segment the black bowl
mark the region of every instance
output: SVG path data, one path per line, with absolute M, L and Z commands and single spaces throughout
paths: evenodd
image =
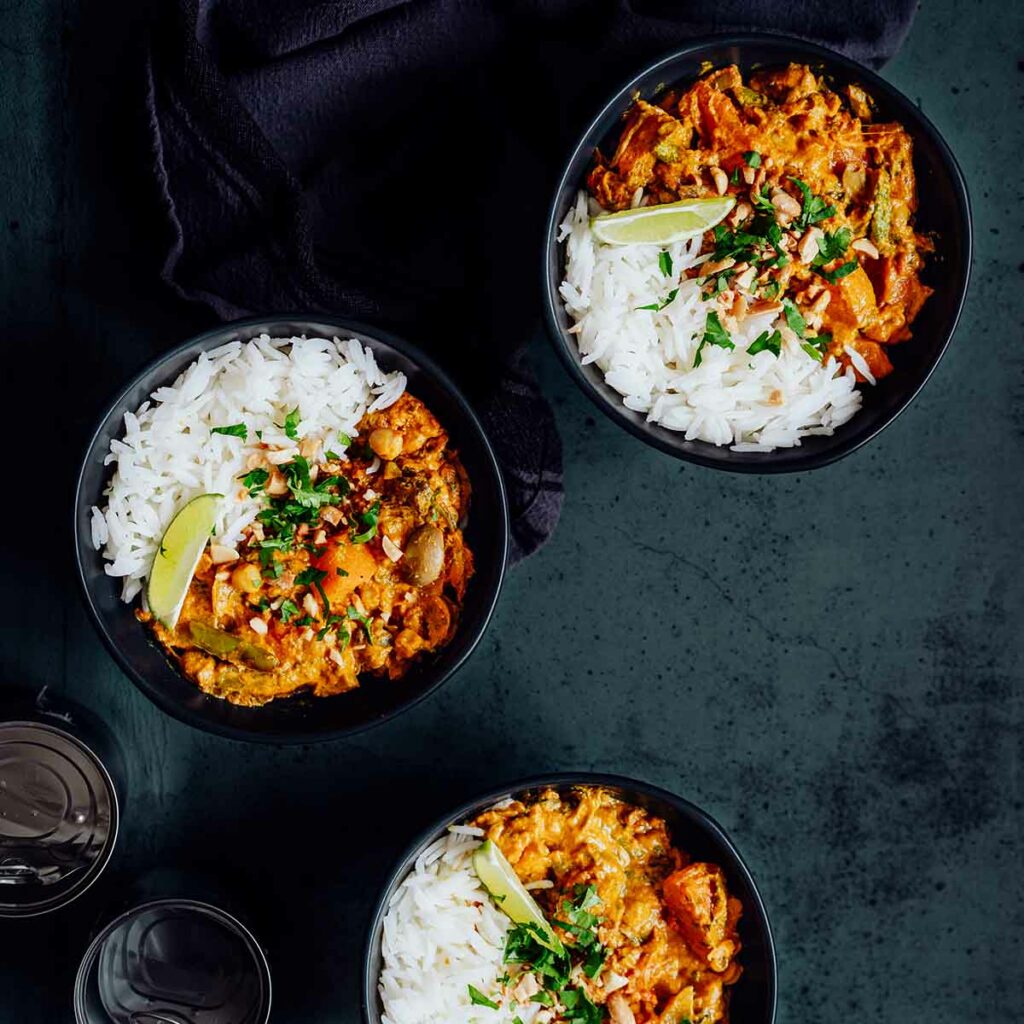
M 789 37 L 755 34 L 706 37 L 653 63 L 624 85 L 606 104 L 578 141 L 557 188 L 546 226 L 544 277 L 546 317 L 554 345 L 576 383 L 607 415 L 643 441 L 675 457 L 709 467 L 734 471 L 771 473 L 813 469 L 833 462 L 869 441 L 902 412 L 925 384 L 944 352 L 958 322 L 967 291 L 972 251 L 971 213 L 965 181 L 951 151 L 934 126 L 913 102 L 869 69 L 833 51 Z M 895 371 L 874 387 L 863 388 L 863 408 L 831 436 L 805 437 L 798 446 L 766 453 L 736 452 L 701 441 L 686 441 L 682 434 L 646 422 L 644 415 L 627 409 L 594 364 L 583 366 L 573 338 L 566 332 L 571 324 L 557 293 L 564 267 L 564 247 L 557 242 L 557 230 L 584 181 L 596 148 L 613 152 L 622 116 L 637 93 L 648 101 L 669 86 L 687 85 L 702 73 L 708 62 L 715 67 L 736 63 L 745 73 L 755 67 L 799 62 L 822 68 L 837 84 L 861 83 L 877 102 L 880 118 L 901 122 L 912 137 L 919 195 L 918 231 L 938 233 L 936 254 L 928 259 L 923 280 L 935 289 L 913 326 L 914 338 L 888 350 Z
M 517 781 L 464 803 L 423 832 L 401 857 L 386 884 L 374 912 L 364 953 L 362 1005 L 364 1024 L 381 1024 L 378 980 L 381 969 L 381 939 L 383 920 L 390 900 L 422 851 L 445 833 L 449 825 L 464 822 L 499 801 L 512 797 L 520 799 L 547 787 L 563 792 L 577 786 L 599 786 L 609 789 L 624 801 L 647 809 L 667 822 L 675 844 L 694 858 L 718 864 L 723 869 L 731 895 L 740 899 L 744 907 L 739 927 L 742 950 L 739 958 L 744 970 L 740 979 L 731 989 L 731 1019 L 739 1024 L 772 1024 L 775 1018 L 777 991 L 777 968 L 774 942 L 767 913 L 749 869 L 723 829 L 709 815 L 685 799 L 649 784 L 617 775 L 581 772 L 551 774 Z
M 407 343 L 383 331 L 339 318 L 275 316 L 221 325 L 170 351 L 137 375 L 111 404 L 91 439 L 79 475 L 75 499 L 74 539 L 78 569 L 88 609 L 110 653 L 133 682 L 160 708 L 188 724 L 232 738 L 278 743 L 307 742 L 340 737 L 376 724 L 419 702 L 449 678 L 469 657 L 488 625 L 503 581 L 509 539 L 509 514 L 504 486 L 495 455 L 476 415 L 451 379 L 427 357 Z M 170 383 L 202 352 L 235 340 L 246 340 L 264 333 L 274 336 L 355 337 L 371 348 L 384 370 L 400 370 L 407 375 L 409 391 L 426 403 L 450 434 L 469 475 L 473 490 L 466 539 L 475 556 L 476 572 L 468 587 L 460 625 L 453 640 L 433 657 L 419 661 L 398 681 L 363 678 L 359 689 L 331 697 L 293 696 L 256 708 L 241 707 L 206 694 L 179 672 L 134 617 L 133 608 L 120 601 L 120 583 L 105 574 L 103 560 L 91 543 L 90 507 L 99 503 L 110 469 L 102 464 L 112 438 L 122 435 L 124 411 L 134 410 L 158 387 Z

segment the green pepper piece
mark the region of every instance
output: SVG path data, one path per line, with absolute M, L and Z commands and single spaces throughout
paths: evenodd
M 238 648 L 240 641 L 237 637 L 208 624 L 198 621 L 189 621 L 189 631 L 193 640 L 197 646 L 216 657 L 224 659 Z
M 741 105 L 747 107 L 763 107 L 765 104 L 765 97 L 761 94 L 745 86 L 740 85 L 734 88 L 734 94 Z
M 239 645 L 237 653 L 238 659 L 247 665 L 259 671 L 270 671 L 277 667 L 278 659 L 272 652 L 260 646 L 243 641 Z

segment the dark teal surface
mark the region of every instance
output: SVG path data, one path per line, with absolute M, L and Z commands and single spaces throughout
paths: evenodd
M 511 573 L 494 624 L 471 663 L 437 695 L 395 722 L 350 741 L 309 748 L 267 749 L 204 736 L 158 713 L 113 666 L 88 623 L 73 584 L 69 536 L 71 479 L 85 430 L 118 384 L 153 355 L 210 321 L 157 284 L 148 192 L 127 152 L 138 126 L 135 47 L 143 14 L 111 15 L 95 4 L 49 2 L 8 6 L 0 14 L 0 303 L 6 352 L 15 356 L 5 505 L 18 527 L 5 531 L 3 679 L 68 694 L 103 716 L 122 741 L 131 770 L 120 841 L 107 876 L 73 908 L 45 919 L 0 925 L 0 1022 L 67 1022 L 74 968 L 91 932 L 139 875 L 156 867 L 188 869 L 228 888 L 267 947 L 275 979 L 275 1022 L 356 1024 L 361 943 L 371 904 L 393 858 L 418 829 L 447 806 L 513 776 L 563 767 L 623 772 L 672 789 L 704 807 L 729 830 L 757 878 L 775 925 L 781 972 L 780 1022 L 1006 1022 L 1021 1018 L 1021 701 L 1024 600 L 1020 531 L 1024 500 L 1024 378 L 1021 183 L 1024 22 L 1021 6 L 933 0 L 920 12 L 904 51 L 883 73 L 924 107 L 960 159 L 974 200 L 977 253 L 969 305 L 949 352 L 916 404 L 864 451 L 814 474 L 780 478 L 735 477 L 683 465 L 646 448 L 593 412 L 540 342 L 535 352 L 566 443 L 567 499 L 559 533 L 541 553 Z

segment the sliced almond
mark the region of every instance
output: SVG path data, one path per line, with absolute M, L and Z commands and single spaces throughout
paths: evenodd
M 771 200 L 772 204 L 780 214 L 791 219 L 799 215 L 801 211 L 801 206 L 793 197 L 780 188 L 773 189 Z
M 749 306 L 749 315 L 759 315 L 769 313 L 781 313 L 784 307 L 781 301 L 773 300 L 759 299 Z
M 307 437 L 302 439 L 299 445 L 299 453 L 308 460 L 313 459 L 319 450 L 321 443 L 319 439 Z
M 342 655 L 335 647 L 328 651 L 328 658 L 333 662 L 340 667 L 343 666 L 344 660 Z
M 776 406 L 784 404 L 784 397 L 781 389 L 776 388 L 771 391 L 768 398 L 767 403 L 771 405 Z
M 757 272 L 756 267 L 748 266 L 746 269 L 739 273 L 733 278 L 732 283 L 734 288 L 739 288 L 745 291 L 750 291 L 753 285 Z
M 810 307 L 810 310 L 817 315 L 821 315 L 830 303 L 832 297 L 831 292 L 827 290 L 823 290 L 816 298 Z
M 249 626 L 254 632 L 261 636 L 266 635 L 268 631 L 268 627 L 265 621 L 258 617 L 254 617 L 249 620 Z
M 211 562 L 214 564 L 224 564 L 232 562 L 239 558 L 239 553 L 234 547 L 211 543 L 209 550 Z
M 272 465 L 278 466 L 294 460 L 295 449 L 276 449 L 267 451 L 265 456 L 268 463 Z
M 266 484 L 266 494 L 273 496 L 280 496 L 286 494 L 289 489 L 284 475 L 275 467 L 272 471 L 269 479 Z
M 304 610 L 312 617 L 318 617 L 319 613 L 319 606 L 316 600 L 311 593 L 307 592 L 303 599 L 302 605 Z
M 727 219 L 729 224 L 734 227 L 742 223 L 749 218 L 752 212 L 752 207 L 745 201 L 739 201 Z
M 748 166 L 744 166 L 741 172 L 744 182 L 748 185 L 752 185 L 756 176 L 756 172 L 755 168 Z
M 742 294 L 736 293 L 734 299 L 731 310 L 731 314 L 737 321 L 741 321 L 746 317 L 748 310 L 748 306 L 747 299 Z
M 716 190 L 719 195 L 724 195 L 728 187 L 728 177 L 724 171 L 719 167 L 710 167 L 709 173 Z
M 852 243 L 851 248 L 866 255 L 872 259 L 878 259 L 880 255 L 879 251 L 873 243 L 867 238 L 859 238 Z
M 703 276 L 716 274 L 734 266 L 736 262 L 734 258 L 727 257 L 721 260 L 708 262 L 703 265 L 701 272 Z
M 382 534 L 382 547 L 385 553 L 392 562 L 396 563 L 402 558 L 403 554 L 402 550 L 386 534 Z
M 797 251 L 800 261 L 805 264 L 810 264 L 819 253 L 818 240 L 822 234 L 821 230 L 815 227 L 810 227 L 805 233 L 799 243 Z

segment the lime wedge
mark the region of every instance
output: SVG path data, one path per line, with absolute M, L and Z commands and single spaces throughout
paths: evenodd
M 591 221 L 595 236 L 605 243 L 619 245 L 642 243 L 667 245 L 700 234 L 716 226 L 733 208 L 736 200 L 730 196 L 699 199 L 688 199 L 672 203 L 638 208 L 600 216 Z
M 152 614 L 168 628 L 174 629 L 197 564 L 213 531 L 223 494 L 202 494 L 189 502 L 176 514 L 163 535 L 158 552 L 154 559 L 147 586 L 147 603 Z
M 499 906 L 512 921 L 518 924 L 532 924 L 537 926 L 536 936 L 538 941 L 547 948 L 558 954 L 564 953 L 564 948 L 539 906 L 519 879 L 511 865 L 497 846 L 489 840 L 485 840 L 474 853 L 472 859 L 473 868 L 481 882 Z

